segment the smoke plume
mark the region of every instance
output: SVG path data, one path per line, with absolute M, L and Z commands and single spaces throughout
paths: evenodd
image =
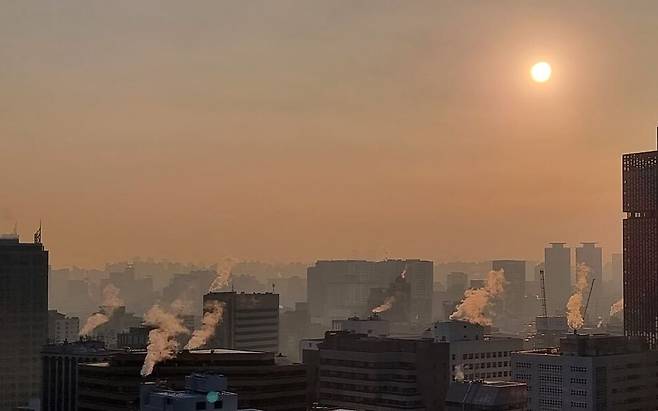
M 450 316 L 450 319 L 467 321 L 471 323 L 483 325 L 484 326 L 493 324 L 490 313 L 493 303 L 493 299 L 503 293 L 505 282 L 504 272 L 502 269 L 498 271 L 490 271 L 487 275 L 485 286 L 478 289 L 469 289 L 465 291 L 463 300 L 456 308 L 455 312 Z
M 395 302 L 395 296 L 388 296 L 387 298 L 386 296 L 384 303 L 376 307 L 371 310 L 372 313 L 381 313 L 390 310 Z
M 214 335 L 216 328 L 220 323 L 222 321 L 225 303 L 214 301 L 208 301 L 205 305 L 204 315 L 203 316 L 201 329 L 194 330 L 192 336 L 186 345 L 184 349 L 196 349 L 205 345 L 210 337 Z
M 385 297 L 383 304 L 376 307 L 371 310 L 372 313 L 380 313 L 385 312 L 391 309 L 396 301 L 395 292 L 395 288 L 393 285 L 397 281 L 402 280 L 403 282 L 406 281 L 407 268 L 406 265 L 402 272 L 400 273 L 399 278 L 393 281 L 390 289 L 389 290 L 389 295 Z
M 465 377 L 462 364 L 459 364 L 455 366 L 455 375 L 454 380 L 459 382 L 463 382 L 465 378 Z
M 215 293 L 226 289 L 231 278 L 231 270 L 233 266 L 233 260 L 227 258 L 223 265 L 217 269 L 217 275 L 208 288 L 208 292 Z
M 102 301 L 99 312 L 94 313 L 88 318 L 80 332 L 79 335 L 83 336 L 90 335 L 93 331 L 95 329 L 101 325 L 109 321 L 112 315 L 117 308 L 124 305 L 124 301 L 119 297 L 120 290 L 112 284 L 107 284 L 102 291 Z
M 610 311 L 610 317 L 612 317 L 619 313 L 623 311 L 624 305 L 624 301 L 622 297 L 621 299 L 616 302 L 611 306 Z
M 583 307 L 583 297 L 588 285 L 588 277 L 590 270 L 588 266 L 584 264 L 579 264 L 576 271 L 576 282 L 573 294 L 572 294 L 567 303 L 567 319 L 569 327 L 575 330 L 582 328 L 584 324 L 584 320 L 582 311 Z
M 160 362 L 174 357 L 178 348 L 178 344 L 176 337 L 181 334 L 188 334 L 189 330 L 183 325 L 182 320 L 175 315 L 164 310 L 159 305 L 155 305 L 148 310 L 144 316 L 144 320 L 145 324 L 157 327 L 149 332 L 149 343 L 147 348 L 147 352 L 141 372 L 141 376 L 147 376 L 152 373 L 155 365 Z

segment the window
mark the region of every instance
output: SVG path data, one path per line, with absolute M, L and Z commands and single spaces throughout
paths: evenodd
M 222 409 L 223 407 L 223 401 L 220 399 L 218 399 L 218 400 L 214 402 L 214 409 Z
M 196 405 L 196 410 L 205 410 L 206 408 L 206 402 L 197 402 Z

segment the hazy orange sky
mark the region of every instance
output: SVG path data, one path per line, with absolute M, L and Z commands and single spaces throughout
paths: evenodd
M 223 256 L 277 261 L 340 258 L 424 257 L 439 260 L 509 258 L 540 259 L 548 241 L 600 241 L 606 254 L 620 249 L 620 154 L 655 148 L 658 117 L 658 1 L 531 2 L 477 1 L 231 1 L 4 1 L 0 4 L 0 231 L 10 231 L 16 219 L 23 239 L 28 241 L 40 218 L 44 219 L 44 237 L 54 265 L 98 266 L 107 261 L 138 256 L 213 263 Z M 553 79 L 544 85 L 531 82 L 528 70 L 540 58 L 553 65 Z

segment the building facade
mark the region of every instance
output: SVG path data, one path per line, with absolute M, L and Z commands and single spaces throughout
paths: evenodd
M 218 302 L 224 304 L 222 321 L 220 326 L 216 328 L 214 335 L 207 344 L 207 348 L 226 348 L 240 350 L 248 350 L 263 351 L 279 353 L 279 295 L 271 293 L 247 293 L 225 292 L 215 292 L 204 295 L 204 307 L 210 302 Z
M 66 341 L 70 342 L 78 340 L 79 328 L 79 324 L 80 322 L 78 317 L 68 317 L 64 314 L 57 312 L 57 310 L 48 310 L 48 343 L 54 344 Z
M 68 411 L 77 409 L 78 364 L 108 361 L 118 350 L 108 350 L 103 342 L 87 340 L 45 345 L 42 352 L 42 386 L 41 405 L 43 411 Z
M 448 352 L 448 344 L 435 342 L 430 339 L 410 339 L 374 337 L 342 331 L 330 331 L 325 334 L 324 341 L 318 344 L 313 356 L 305 356 L 305 360 L 311 360 L 307 365 L 310 374 L 317 377 L 308 379 L 316 385 L 310 388 L 310 404 L 316 403 L 324 407 L 346 408 L 370 411 L 407 410 L 442 410 L 449 383 Z
M 291 363 L 284 357 L 277 357 L 274 353 L 218 349 L 206 350 L 180 351 L 175 358 L 157 364 L 149 377 L 143 378 L 140 372 L 146 354 L 144 350 L 123 352 L 112 357 L 108 362 L 79 365 L 78 411 L 110 411 L 131 410 L 139 408 L 140 385 L 145 382 L 164 380 L 174 389 L 184 389 L 184 378 L 192 373 L 223 374 L 228 380 L 227 391 L 238 394 L 238 408 L 253 408 L 271 411 L 304 411 L 306 407 L 306 367 L 302 364 Z
M 362 260 L 347 260 L 317 261 L 314 266 L 307 268 L 307 291 L 311 320 L 330 326 L 332 320 L 346 318 L 356 315 L 365 316 L 373 307 L 368 304 L 373 289 L 388 289 L 398 277 L 403 277 L 410 285 L 410 305 L 408 311 L 408 320 L 428 325 L 432 320 L 433 272 L 433 262 L 414 259 L 406 260 L 388 260 L 375 262 Z
M 19 406 L 27 404 L 30 399 L 39 399 L 41 390 L 41 370 L 40 353 L 43 345 L 47 343 L 48 335 L 48 253 L 37 237 L 34 243 L 20 243 L 17 235 L 0 236 L 0 316 L 2 328 L 0 342 L 0 409 L 5 410 L 14 409 Z
M 656 212 L 658 200 L 658 170 L 656 166 L 658 151 L 625 154 L 622 161 L 623 197 L 623 211 L 626 215 L 623 221 L 623 282 L 624 304 L 624 326 L 625 334 L 631 336 L 640 336 L 646 338 L 652 348 L 658 348 L 658 222 Z
M 523 349 L 523 342 L 520 338 L 502 337 L 497 337 L 485 335 L 483 326 L 462 321 L 451 320 L 436 322 L 432 329 L 434 340 L 438 342 L 449 342 L 451 379 L 480 380 L 489 380 L 504 381 L 511 380 L 511 353 Z
M 550 315 L 564 315 L 566 308 L 566 304 L 570 296 L 571 290 L 571 252 L 570 248 L 565 246 L 565 243 L 551 243 L 551 247 L 545 248 L 545 285 L 548 313 Z
M 630 411 L 655 411 L 658 406 L 658 352 L 649 350 L 645 342 L 636 337 L 629 339 L 623 336 L 595 335 L 578 335 L 570 334 L 561 340 L 559 348 L 518 352 L 512 354 L 512 366 L 514 380 L 528 384 L 528 408 L 534 411 L 565 410 Z

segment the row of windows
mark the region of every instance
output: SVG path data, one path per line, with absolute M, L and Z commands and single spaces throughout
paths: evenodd
M 471 363 L 463 364 L 463 368 L 466 369 L 478 369 L 504 367 L 508 367 L 510 362 L 506 361 L 497 361 L 499 362 L 475 363 Z M 453 364 L 452 369 L 454 371 L 456 366 L 454 365 Z
M 462 360 L 470 359 L 474 359 L 497 358 L 510 357 L 510 351 L 497 351 L 499 352 L 473 353 L 466 353 L 462 355 Z M 451 358 L 456 361 L 456 355 L 454 353 Z
M 571 405 L 571 407 L 574 408 L 581 408 L 585 409 L 588 408 L 587 403 L 577 402 L 573 402 L 572 400 Z
M 467 380 L 471 380 L 483 378 L 490 378 L 507 377 L 511 376 L 511 372 L 505 371 L 498 371 L 500 372 L 484 373 L 480 373 L 466 374 L 465 377 Z
M 571 395 L 576 396 L 587 396 L 587 391 L 585 390 L 576 390 L 572 389 L 571 391 Z
M 570 368 L 571 372 L 586 372 L 589 370 L 585 367 L 581 367 L 571 366 Z
M 587 383 L 587 379 L 581 378 L 571 378 L 570 382 L 573 384 L 581 384 L 586 385 Z

